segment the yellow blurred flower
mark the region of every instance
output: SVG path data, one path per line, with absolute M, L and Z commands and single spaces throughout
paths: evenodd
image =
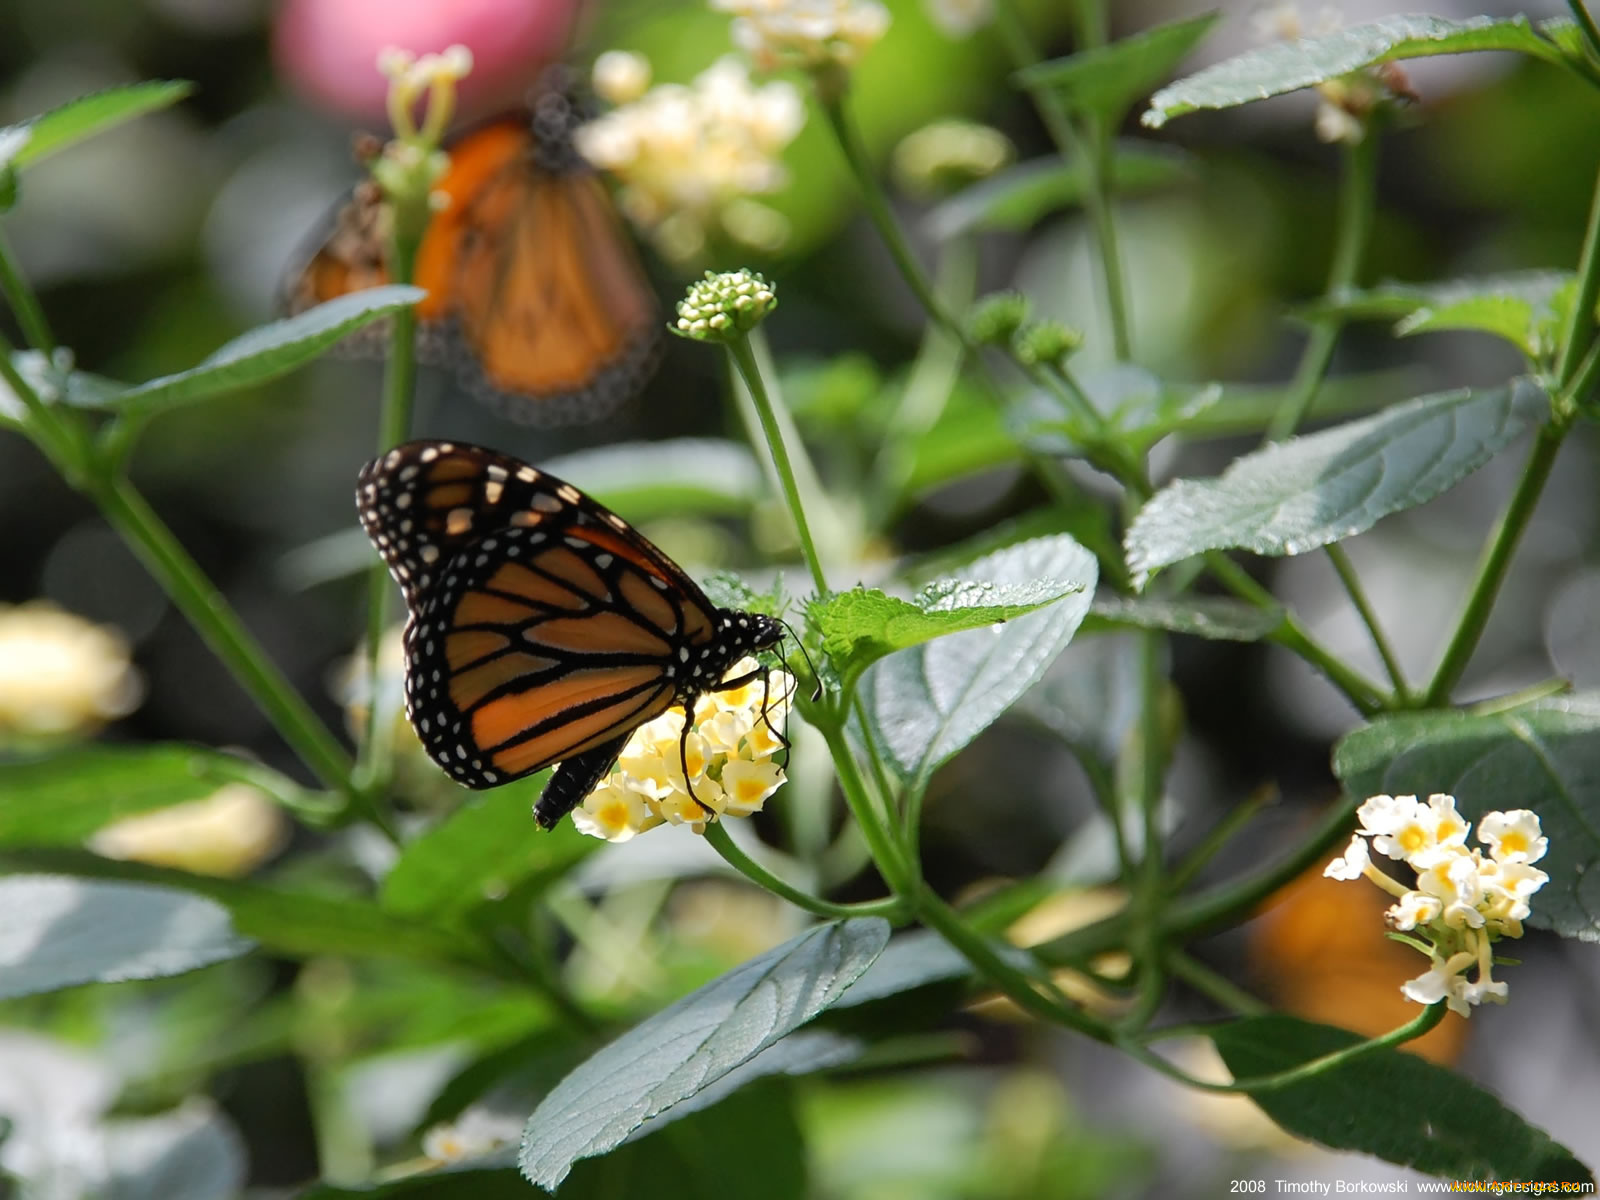
M 951 192 L 992 174 L 1011 161 L 1016 150 L 1005 135 L 990 126 L 963 120 L 947 119 L 933 122 L 909 134 L 896 145 L 892 158 L 892 164 L 898 183 L 908 191 L 921 196 L 933 196 Z
M 231 878 L 245 875 L 277 852 L 288 837 L 288 823 L 280 808 L 257 789 L 234 782 L 223 786 L 208 797 L 127 818 L 102 828 L 89 839 L 89 848 L 106 857 L 177 868 L 198 874 Z
M 44 601 L 14 607 L 0 606 L 0 739 L 74 736 L 91 732 L 107 720 L 132 712 L 142 697 L 142 684 L 130 661 L 128 643 L 117 630 L 94 624 Z
M 787 716 L 796 681 L 780 669 L 729 691 L 708 693 L 696 702 L 692 726 L 682 708 L 674 708 L 636 730 L 618 758 L 617 769 L 591 792 L 573 814 L 574 823 L 582 833 L 619 843 L 663 823 L 690 825 L 697 833 L 719 816 L 746 816 L 761 810 L 766 800 L 786 781 L 784 771 L 771 757 L 782 744 L 779 731 Z M 757 661 L 749 656 L 730 667 L 726 678 L 736 678 L 757 670 Z

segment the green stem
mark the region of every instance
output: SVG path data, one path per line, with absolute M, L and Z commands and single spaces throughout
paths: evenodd
M 1566 428 L 1552 423 L 1541 427 L 1517 488 L 1488 541 L 1477 568 L 1474 583 L 1440 663 L 1422 701 L 1422 707 L 1438 707 L 1447 704 L 1452 691 L 1461 678 L 1483 632 L 1521 536 L 1533 514 L 1566 434 Z
M 820 597 L 828 595 L 829 589 L 812 537 L 784 439 L 760 370 L 748 339 L 741 336 L 725 344 L 728 352 L 745 383 L 754 402 L 773 461 L 778 473 L 785 499 L 795 523 L 803 555 Z
M 1161 659 L 1161 636 L 1146 632 L 1137 638 L 1140 685 L 1138 776 L 1134 783 L 1136 805 L 1142 816 L 1142 840 L 1141 857 L 1129 907 L 1133 924 L 1130 948 L 1138 966 L 1138 1001 L 1125 1019 L 1135 1027 L 1141 1027 L 1154 1017 L 1166 993 L 1165 953 L 1158 926 L 1166 895 L 1163 873 L 1163 840 L 1159 821 L 1166 739 L 1160 710 L 1165 681 Z
M 1268 1005 L 1186 953 L 1176 949 L 1169 949 L 1166 960 L 1167 966 L 1173 975 L 1222 1006 L 1241 1016 L 1258 1016 L 1271 1011 Z
M 0 289 L 16 316 L 20 327 L 29 344 L 48 358 L 54 354 L 56 345 L 36 296 L 21 272 L 7 238 L 0 231 Z
M 818 89 L 821 106 L 858 188 L 863 205 L 895 262 L 900 273 L 930 317 L 958 339 L 975 357 L 977 352 L 960 323 L 945 308 L 907 242 L 877 181 L 870 159 L 845 106 L 845 90 L 841 88 Z
M 1597 177 L 1578 269 L 1578 287 L 1561 336 L 1561 346 L 1557 369 L 1557 381 L 1563 388 L 1570 384 L 1594 334 L 1596 305 L 1600 298 L 1600 177 Z
M 349 796 L 351 763 L 338 741 L 273 664 L 219 592 L 143 498 L 125 478 L 91 479 L 87 489 L 106 517 L 145 564 L 169 596 L 309 768 L 328 787 Z
M 393 585 L 386 564 L 379 560 L 371 568 L 368 581 L 367 676 L 370 691 L 367 716 L 358 755 L 357 776 L 362 791 L 375 800 L 387 781 L 393 746 L 394 713 L 380 703 L 383 681 L 380 667 L 383 641 L 390 621 L 390 607 Z M 416 319 L 414 307 L 406 305 L 390 317 L 390 344 L 383 384 L 377 451 L 381 455 L 410 438 L 415 385 L 415 353 Z M 394 283 L 411 284 L 419 239 L 395 235 L 389 245 L 388 272 Z
M 1583 0 L 1567 0 L 1568 6 L 1584 36 L 1591 53 L 1600 59 L 1600 31 Z
M 1370 237 L 1376 205 L 1377 133 L 1369 122 L 1359 142 L 1345 145 L 1344 165 L 1339 198 L 1335 248 L 1324 297 L 1335 303 L 1356 283 Z M 1292 435 L 1306 415 L 1327 370 L 1344 320 L 1338 314 L 1332 314 L 1315 319 L 1290 389 L 1268 426 L 1267 439 L 1274 442 Z
M 1097 247 L 1115 355 L 1120 362 L 1131 359 L 1131 339 L 1126 287 L 1122 270 L 1110 188 L 1110 142 L 1102 123 L 1091 119 L 1086 137 L 1080 135 L 1056 93 L 1045 85 L 1034 85 L 1026 89 L 1045 127 L 1065 159 L 1080 163 L 1088 178 L 1082 197 Z M 1020 71 L 1037 63 L 1040 57 L 1028 33 L 1010 4 L 1003 2 L 996 7 L 995 26 L 1015 69 Z M 1104 43 L 1105 36 L 1104 13 L 1082 12 L 1079 37 L 1087 47 Z
M 846 803 L 865 840 L 874 863 L 892 893 L 899 898 L 914 895 L 921 877 L 915 860 L 908 857 L 891 835 L 882 813 L 872 801 L 839 721 L 821 720 L 818 725 L 828 744 Z
M 1394 686 L 1396 701 L 1403 706 L 1409 703 L 1409 690 L 1400 663 L 1392 645 L 1383 630 L 1347 553 L 1341 545 L 1334 543 L 1324 548 L 1350 599 L 1367 629 Z
M 924 924 L 938 932 L 948 943 L 964 956 L 981 975 L 1025 1011 L 1043 1020 L 1071 1028 L 1102 1041 L 1110 1041 L 1113 1035 L 1108 1027 L 1088 1014 L 1061 1001 L 1043 991 L 1037 981 L 1011 963 L 982 935 L 971 928 L 930 888 L 923 884 L 917 891 L 917 914 Z
M 1414 1020 L 1386 1034 L 1320 1057 L 1287 1070 L 1221 1084 L 1196 1078 L 1145 1047 L 1125 1038 L 1118 1045 L 1135 1058 L 1156 1070 L 1197 1089 L 1213 1092 L 1258 1094 L 1282 1090 L 1344 1066 L 1356 1059 L 1378 1050 L 1398 1045 L 1424 1035 L 1441 1022 L 1447 1010 L 1445 1002 L 1440 1001 L 1422 1010 Z
M 1254 791 L 1232 809 L 1204 835 L 1200 842 L 1166 878 L 1165 889 L 1170 896 L 1180 893 L 1215 856 L 1264 806 L 1274 793 L 1270 788 L 1264 787 Z
M 902 897 L 888 897 L 881 900 L 857 903 L 835 903 L 811 895 L 783 881 L 760 865 L 737 846 L 721 822 L 708 823 L 704 832 L 705 839 L 730 866 L 760 887 L 815 915 L 829 919 L 865 916 L 882 916 L 898 923 L 908 915 L 909 903 Z

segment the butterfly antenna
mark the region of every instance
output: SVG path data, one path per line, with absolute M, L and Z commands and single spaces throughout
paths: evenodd
M 811 702 L 815 703 L 821 699 L 823 692 L 823 688 L 820 675 L 811 659 L 803 641 L 790 624 L 780 619 L 780 623 L 794 641 L 806 663 L 815 683 L 815 687 L 811 696 Z

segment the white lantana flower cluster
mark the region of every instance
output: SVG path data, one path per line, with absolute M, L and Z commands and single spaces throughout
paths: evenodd
M 743 62 L 732 56 L 723 57 L 688 84 L 662 84 L 646 90 L 650 65 L 637 55 L 611 51 L 597 61 L 593 81 L 597 92 L 618 107 L 577 130 L 575 142 L 583 157 L 618 181 L 620 207 L 667 257 L 683 263 L 702 254 L 708 234 L 717 230 L 752 248 L 769 251 L 778 248 L 788 235 L 788 224 L 780 213 L 749 198 L 779 191 L 789 180 L 779 156 L 804 125 L 805 111 L 798 89 L 781 80 L 755 87 Z
M 1477 838 L 1489 852 L 1465 845 L 1470 828 L 1456 810 L 1454 796 L 1434 793 L 1423 803 L 1415 795 L 1369 797 L 1356 812 L 1362 824 L 1343 855 L 1329 863 L 1323 874 L 1337 880 L 1369 879 L 1397 899 L 1385 915 L 1390 928 L 1412 936 L 1400 939 L 1430 955 L 1431 969 L 1401 987 L 1407 997 L 1426 1006 L 1445 999 L 1450 1010 L 1466 1016 L 1472 1007 L 1487 1001 L 1506 1003 L 1508 984 L 1492 979 L 1493 944 L 1502 937 L 1521 937 L 1531 896 L 1548 881 L 1548 875 L 1531 865 L 1545 855 L 1548 845 L 1536 814 L 1527 809 L 1486 813 L 1479 823 Z M 1416 888 L 1408 889 L 1372 864 L 1370 848 L 1416 871 Z
M 791 66 L 812 69 L 825 66 L 850 67 L 887 31 L 891 20 L 889 10 L 877 0 L 710 0 L 713 10 L 733 13 L 732 37 L 735 43 L 762 71 Z
M 636 730 L 619 757 L 616 771 L 596 788 L 572 814 L 578 831 L 613 842 L 625 842 L 639 833 L 665 823 L 690 825 L 697 833 L 721 816 L 742 817 L 758 812 L 787 777 L 774 756 L 784 745 L 780 732 L 788 714 L 796 681 L 786 672 L 777 669 L 733 689 L 709 693 L 698 699 L 687 734 L 684 727 L 689 718 L 682 708 L 674 708 Z M 729 668 L 726 678 L 738 678 L 759 670 L 755 659 L 747 656 Z

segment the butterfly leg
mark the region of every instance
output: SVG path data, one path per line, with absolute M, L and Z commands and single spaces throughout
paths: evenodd
M 690 731 L 687 719 L 684 728 L 680 734 L 680 763 L 684 778 L 685 788 L 690 799 L 705 815 L 708 820 L 714 820 L 717 814 L 695 795 L 687 764 L 687 737 Z M 693 703 L 685 705 L 686 717 L 693 713 Z
M 534 819 L 541 828 L 551 829 L 568 813 L 578 806 L 610 770 L 628 741 L 630 733 L 562 761 L 545 787 L 534 808 Z

